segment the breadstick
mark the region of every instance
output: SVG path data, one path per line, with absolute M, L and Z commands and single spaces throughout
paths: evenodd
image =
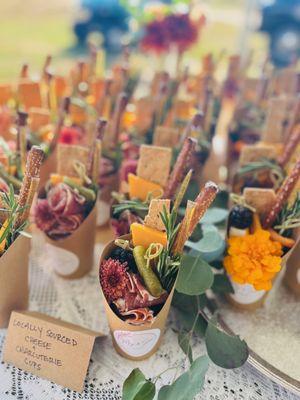
M 290 174 L 285 180 L 283 184 L 278 191 L 276 195 L 276 199 L 273 205 L 267 214 L 267 215 L 263 222 L 263 228 L 267 229 L 273 226 L 277 216 L 282 209 L 284 205 L 288 199 L 294 188 L 297 183 L 300 176 L 300 158 L 299 158 L 292 170 Z
M 180 153 L 175 164 L 172 172 L 169 178 L 164 194 L 164 198 L 172 199 L 175 194 L 178 187 L 183 180 L 185 176 L 188 169 L 190 169 L 192 157 L 195 151 L 197 143 L 196 139 L 189 137 L 184 140 L 184 142 Z

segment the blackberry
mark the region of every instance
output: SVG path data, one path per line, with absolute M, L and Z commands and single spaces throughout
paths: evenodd
M 136 272 L 137 270 L 136 264 L 134 258 L 132 251 L 128 250 L 126 250 L 120 247 L 116 247 L 113 251 L 110 256 L 110 258 L 118 260 L 122 263 L 127 262 L 127 264 L 129 268 L 132 272 Z
M 235 205 L 231 210 L 230 214 L 229 215 L 229 227 L 234 227 L 240 229 L 244 229 L 248 228 L 252 225 L 253 219 L 253 212 L 249 209 L 241 205 Z

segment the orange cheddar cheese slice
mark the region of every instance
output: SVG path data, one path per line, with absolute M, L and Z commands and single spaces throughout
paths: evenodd
M 152 194 L 152 198 L 160 197 L 163 193 L 163 188 L 159 185 L 139 177 L 131 173 L 129 175 L 128 173 L 129 195 L 130 199 L 137 198 L 141 200 L 141 201 L 145 201 L 150 193 Z
M 167 245 L 167 236 L 165 232 L 162 232 L 157 230 L 138 223 L 132 223 L 131 225 L 131 229 L 133 245 L 136 246 L 140 245 L 147 249 L 151 243 L 161 243 L 165 248 Z

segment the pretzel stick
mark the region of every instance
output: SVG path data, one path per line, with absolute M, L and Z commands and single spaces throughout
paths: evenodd
M 88 176 L 96 183 L 99 181 L 93 180 L 93 175 L 94 177 L 96 172 L 95 167 L 96 169 L 95 162 L 97 166 L 98 164 L 97 174 L 98 176 L 99 170 L 99 165 L 100 159 L 98 156 L 98 160 L 94 160 L 97 152 L 100 154 L 101 152 L 101 144 L 105 131 L 107 125 L 107 121 L 103 118 L 99 118 L 96 123 L 96 134 L 93 141 L 88 159 L 88 163 L 87 172 Z M 98 151 L 94 148 L 98 145 Z M 99 148 L 99 144 L 100 142 L 100 150 Z M 99 143 L 97 144 L 98 141 Z
M 28 220 L 30 214 L 30 210 L 36 193 L 39 185 L 40 179 L 39 177 L 33 177 L 31 180 L 29 193 L 25 208 L 23 212 L 19 214 L 18 219 L 20 219 L 21 223 L 18 223 L 17 221 L 17 226 L 19 226 L 23 223 Z
M 24 64 L 23 64 L 21 69 L 20 76 L 22 78 L 26 78 L 27 80 L 28 76 L 28 71 L 29 67 L 27 63 L 26 63 Z
M 263 228 L 267 229 L 273 226 L 277 216 L 282 209 L 284 205 L 288 199 L 294 188 L 297 183 L 300 176 L 300 157 L 292 169 L 290 174 L 285 180 L 283 184 L 278 191 L 276 195 L 276 199 L 273 205 L 267 214 L 267 215 L 263 222 Z
M 183 139 L 185 139 L 189 136 L 191 136 L 193 131 L 197 131 L 198 129 L 203 127 L 204 117 L 204 115 L 202 111 L 200 109 L 193 117 L 189 123 L 187 125 L 185 131 L 183 135 Z
M 54 150 L 57 144 L 60 132 L 63 126 L 65 117 L 69 112 L 70 104 L 70 97 L 66 97 L 62 100 L 58 116 L 58 117 L 54 131 L 54 135 L 50 146 L 50 151 Z
M 188 199 L 184 218 L 181 223 L 177 236 L 172 249 L 173 254 L 182 254 L 185 243 L 188 239 L 189 235 L 189 228 L 196 204 Z
M 294 129 L 294 130 L 284 147 L 282 154 L 279 156 L 278 163 L 283 167 L 288 164 L 290 160 L 292 155 L 300 142 L 300 124 L 298 124 Z
M 93 159 L 93 165 L 92 174 L 91 178 L 93 182 L 97 185 L 98 184 L 99 176 L 99 170 L 101 154 L 102 146 L 102 141 L 98 139 L 96 139 L 95 143 Z
M 107 78 L 104 82 L 104 87 L 103 94 L 100 98 L 97 105 L 96 104 L 96 108 L 100 117 L 104 116 L 105 107 L 107 103 L 109 100 L 111 85 L 112 87 L 112 82 L 113 82 L 111 78 Z
M 188 169 L 190 169 L 191 160 L 196 148 L 197 141 L 191 137 L 187 137 L 184 142 L 180 153 L 175 164 L 172 172 L 169 178 L 163 197 L 166 198 L 172 199 L 175 194 L 179 184 L 182 182 L 185 176 Z
M 47 81 L 48 79 L 49 68 L 51 64 L 52 60 L 52 56 L 51 55 L 47 55 L 42 69 L 42 74 L 45 80 Z
M 41 148 L 37 146 L 33 146 L 28 153 L 25 174 L 22 183 L 19 196 L 18 201 L 19 208 L 22 208 L 29 204 L 29 199 L 33 199 L 34 193 L 32 195 L 31 191 L 34 189 L 34 185 L 32 185 L 32 178 L 39 178 L 40 170 L 41 165 L 44 157 L 44 153 Z M 24 215 L 27 214 L 22 212 L 18 217 L 15 224 L 17 227 L 21 225 L 25 222 Z
M 24 112 L 18 111 L 17 128 L 17 151 L 20 162 L 20 165 L 21 169 L 23 175 L 25 170 L 26 164 L 26 157 L 27 145 L 26 130 L 28 114 Z
M 117 99 L 113 117 L 112 118 L 111 133 L 110 131 L 111 137 L 111 142 L 112 146 L 114 146 L 118 143 L 119 139 L 120 129 L 122 116 L 125 109 L 128 101 L 128 97 L 126 93 L 123 92 L 119 94 Z
M 203 216 L 214 200 L 219 190 L 217 184 L 209 180 L 201 190 L 195 201 L 196 204 L 191 221 L 189 231 L 189 236 L 192 234 L 198 223 Z

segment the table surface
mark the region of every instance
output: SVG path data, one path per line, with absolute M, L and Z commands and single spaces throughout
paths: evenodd
M 171 366 L 177 365 L 179 370 L 184 369 L 185 357 L 178 348 L 177 337 L 172 328 L 176 328 L 176 316 L 174 310 L 171 310 L 164 339 L 160 348 L 150 359 L 140 362 L 125 360 L 116 353 L 113 347 L 101 299 L 98 281 L 98 264 L 103 244 L 110 240 L 112 234 L 108 228 L 102 228 L 97 231 L 97 244 L 95 248 L 95 261 L 93 270 L 82 279 L 71 281 L 65 280 L 57 276 L 53 271 L 55 262 L 59 262 L 58 255 L 50 245 L 45 245 L 43 237 L 39 234 L 34 234 L 32 242 L 32 250 L 30 260 L 30 310 L 38 311 L 96 330 L 106 333 L 106 337 L 97 340 L 93 350 L 83 393 L 74 392 L 25 372 L 2 362 L 0 366 L 0 399 L 62 400 L 69 399 L 99 399 L 108 400 L 121 399 L 121 388 L 124 380 L 133 368 L 139 367 L 149 379 Z M 261 374 L 248 364 L 239 369 L 233 370 L 225 370 L 217 367 L 211 363 L 206 378 L 204 390 L 195 398 L 201 400 L 296 400 L 300 397 L 287 391 Z M 162 385 L 169 383 L 174 377 L 174 369 L 163 375 L 157 384 Z M 196 355 L 205 354 L 205 346 L 202 340 L 195 340 L 194 346 Z M 0 330 L 0 354 L 5 340 L 6 330 Z

